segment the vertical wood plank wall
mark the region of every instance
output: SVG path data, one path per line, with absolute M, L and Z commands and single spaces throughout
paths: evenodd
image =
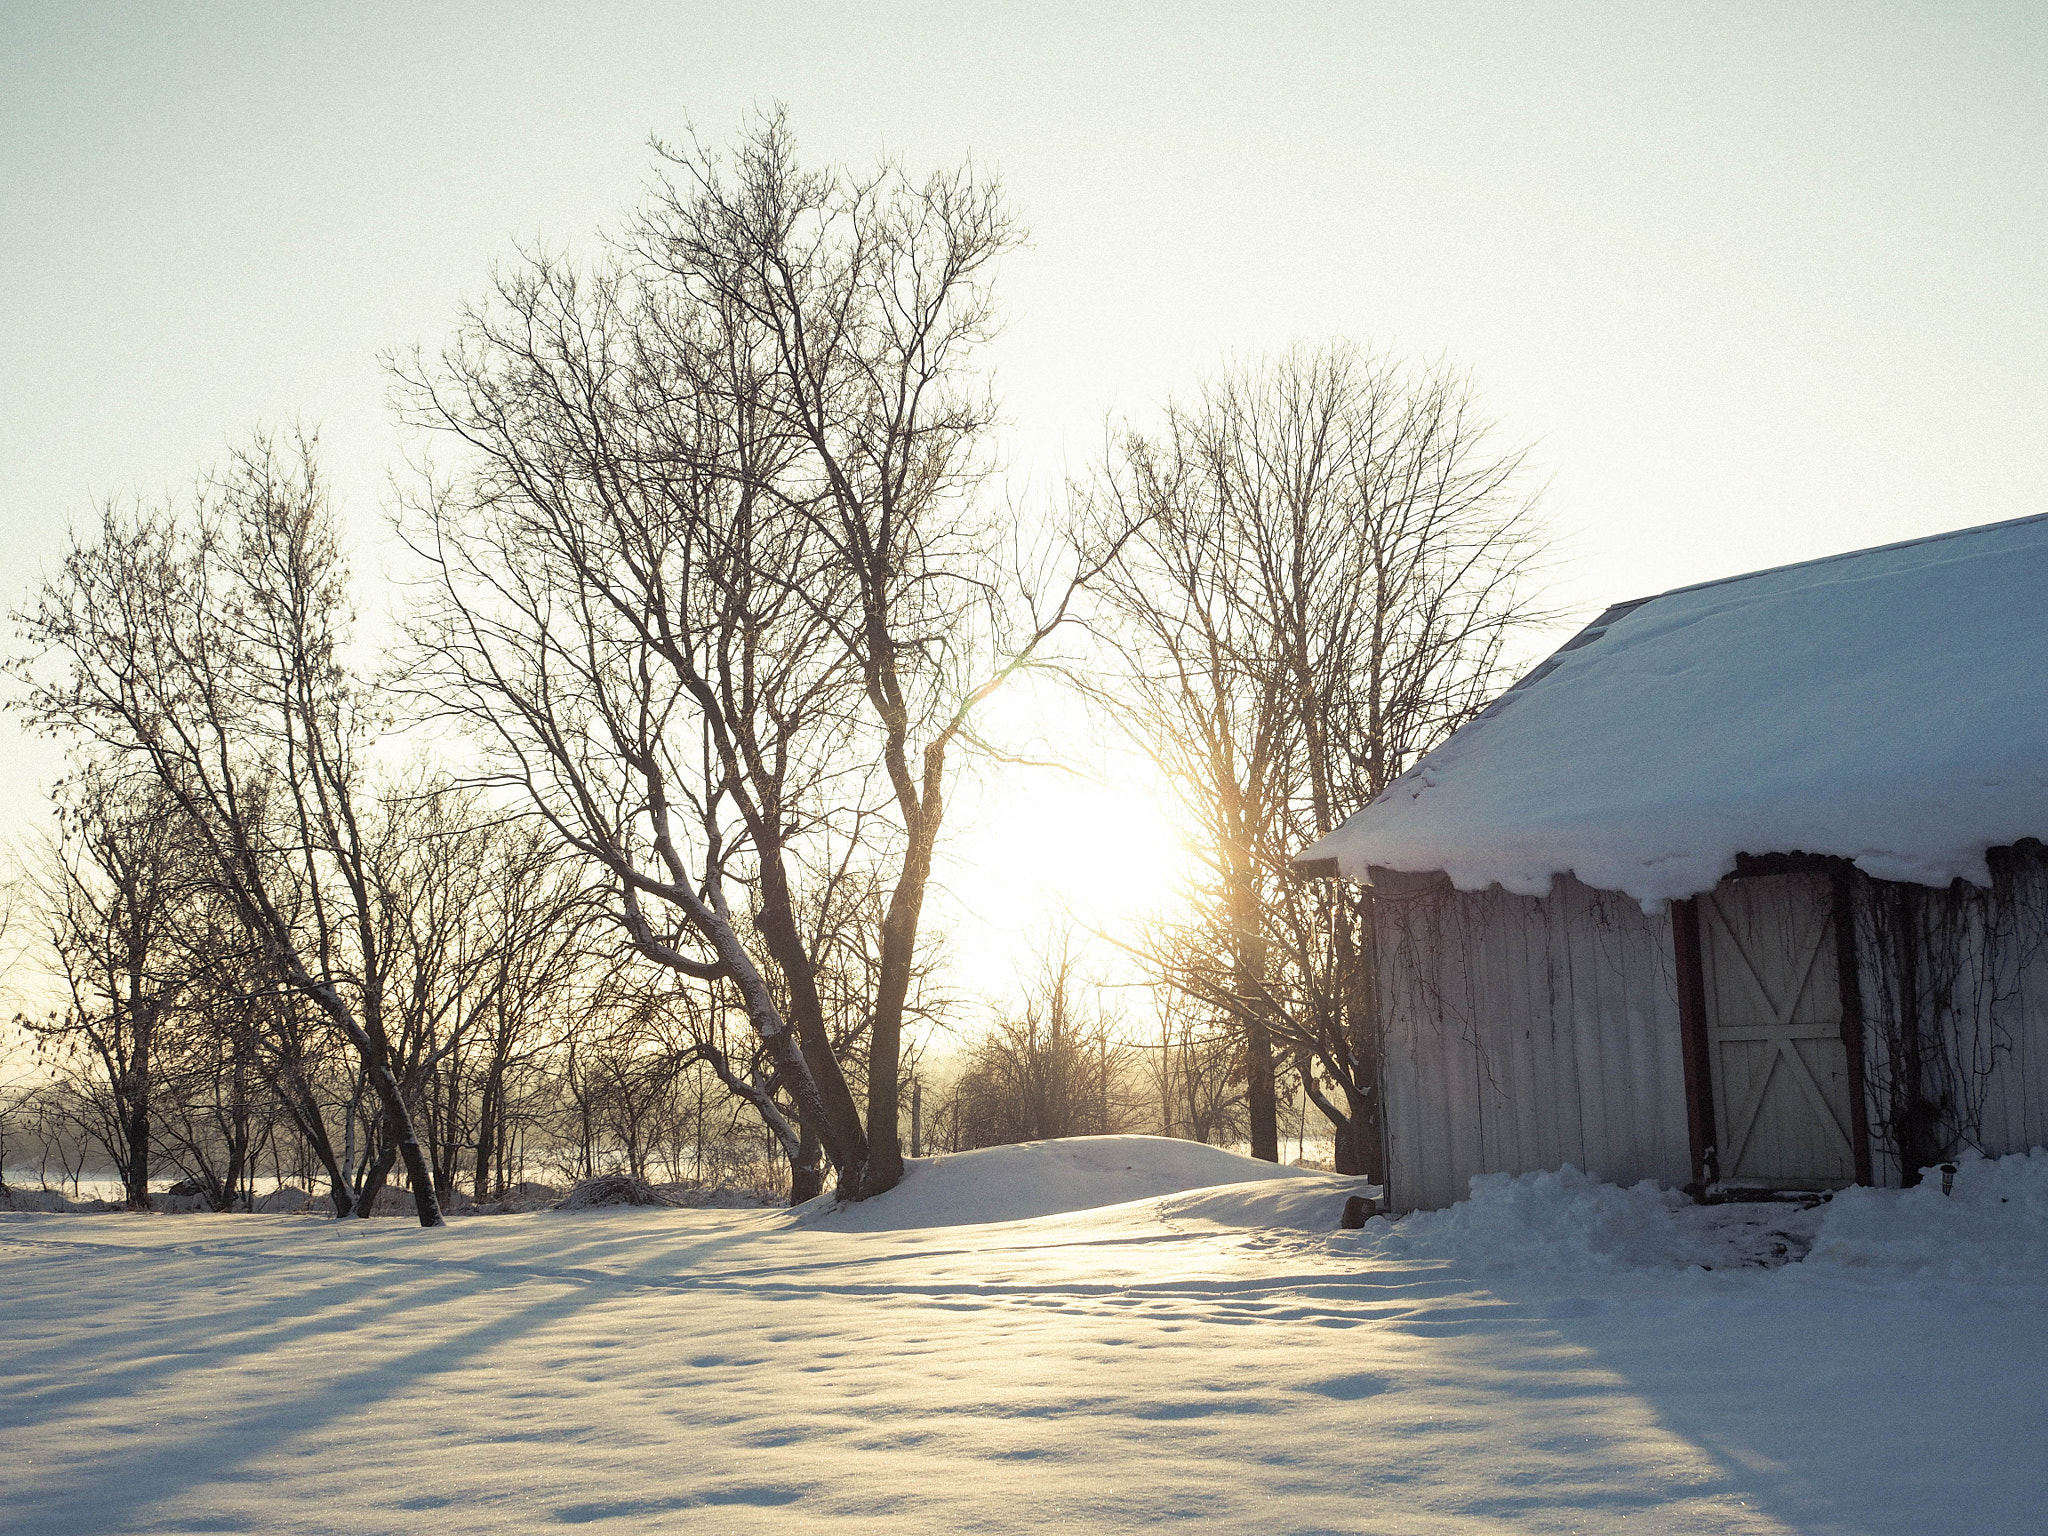
M 1691 1178 L 1681 1032 L 1669 918 L 1646 916 L 1634 900 L 1562 878 L 1544 898 L 1448 891 L 1375 903 L 1381 957 L 1390 1202 L 1396 1210 L 1439 1208 L 1465 1198 L 1474 1173 L 1548 1170 L 1566 1162 L 1623 1185 L 1648 1177 L 1674 1187 Z
M 2000 929 L 1990 973 L 1994 980 L 1982 1004 L 1996 1028 L 1986 1032 L 2000 1053 L 1985 1088 L 1982 1150 L 1993 1157 L 2048 1145 L 2048 852 L 2037 842 L 2015 862 L 2009 899 L 2014 911 Z
M 1920 895 L 1921 919 L 1910 936 L 1923 1028 L 1939 1040 L 1929 1048 L 1928 1091 L 1942 1098 L 1942 1122 L 1958 1154 L 1973 1150 L 1994 1157 L 2048 1145 L 2048 852 L 2037 841 L 2009 850 L 1999 884 L 1989 891 L 1966 885 Z M 1897 1185 L 1905 1172 L 1889 1132 L 1895 1065 L 1890 1059 L 1891 1039 L 1901 1008 L 1897 957 L 1886 948 L 1903 940 L 1880 916 L 1889 893 L 1877 883 L 1859 879 L 1853 889 L 1861 1002 L 1865 1016 L 1866 1104 L 1876 1184 Z

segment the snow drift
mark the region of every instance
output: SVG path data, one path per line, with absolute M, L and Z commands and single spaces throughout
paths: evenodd
M 1335 860 L 1344 874 L 1365 879 L 1370 868 L 1448 875 L 1456 887 L 1544 895 L 1561 873 L 1653 904 L 1711 889 L 1743 853 L 1799 852 L 1848 858 L 1874 877 L 1943 886 L 1960 877 L 1988 885 L 1985 851 L 2048 832 L 2048 601 L 2048 516 L 2039 516 L 1742 576 L 1614 607 L 1299 860 Z
M 1931 1169 L 1922 1183 L 1909 1190 L 1855 1188 L 1839 1192 L 1827 1208 L 1808 1263 L 1817 1266 L 1963 1280 L 2035 1283 L 2048 1282 L 2048 1150 L 2038 1149 L 1997 1159 L 1967 1158 L 1957 1165 L 1951 1194 L 1944 1195 L 1940 1173 Z
M 1377 1197 L 1383 1192 L 1363 1178 L 1304 1172 L 1302 1177 L 1282 1180 L 1258 1179 L 1171 1196 L 1150 1202 L 1150 1215 L 1180 1230 L 1216 1229 L 1326 1233 L 1337 1230 L 1347 1202 L 1354 1196 Z
M 1217 1186 L 1276 1180 L 1329 1181 L 1329 1176 L 1275 1165 L 1207 1145 L 1155 1136 L 1119 1135 L 1046 1140 L 911 1160 L 899 1187 L 858 1204 L 842 1205 L 825 1196 L 796 1209 L 799 1220 L 846 1231 L 879 1231 L 1012 1221 L 1072 1213 Z
M 1705 1246 L 1680 1225 L 1680 1213 L 1693 1208 L 1688 1198 L 1646 1180 L 1628 1188 L 1607 1184 L 1569 1164 L 1552 1171 L 1474 1176 L 1469 1199 L 1443 1210 L 1413 1213 L 1396 1222 L 1373 1220 L 1364 1230 L 1364 1244 L 1377 1256 L 1392 1259 L 1439 1259 L 1491 1272 L 1543 1273 L 1597 1272 L 1637 1268 L 1681 1268 L 1710 1261 Z
M 1938 1170 L 1912 1190 L 1848 1188 L 1812 1208 L 1758 1202 L 1703 1206 L 1647 1180 L 1623 1189 L 1569 1165 L 1553 1171 L 1475 1176 L 1468 1199 L 1443 1210 L 1372 1221 L 1350 1242 L 1373 1262 L 1434 1261 L 1476 1273 L 1556 1276 L 1695 1268 L 1775 1267 L 1798 1262 L 1809 1274 L 1828 1270 L 1995 1283 L 2048 1284 L 2048 1149 L 1994 1159 L 1972 1158 L 1957 1165 L 1952 1194 L 1944 1194 Z

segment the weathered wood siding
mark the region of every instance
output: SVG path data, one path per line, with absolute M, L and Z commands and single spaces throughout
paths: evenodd
M 1444 890 L 1374 904 L 1380 961 L 1391 1204 L 1398 1210 L 1438 1208 L 1465 1198 L 1473 1174 L 1550 1169 L 1567 1162 L 1624 1185 L 1647 1177 L 1675 1187 L 1691 1177 L 1680 1026 L 1669 918 L 1646 916 L 1634 900 L 1565 878 L 1544 898 Z
M 1944 890 L 1857 880 L 1853 894 L 1865 1039 L 1867 1098 L 1875 1182 L 1893 1186 L 1902 1180 L 1899 1125 L 1916 1090 L 1933 1125 L 1928 1155 L 1950 1157 L 1974 1151 L 1993 1157 L 2048 1144 L 2048 849 L 2033 840 L 1992 853 L 1994 884 L 1989 890 L 1960 882 Z

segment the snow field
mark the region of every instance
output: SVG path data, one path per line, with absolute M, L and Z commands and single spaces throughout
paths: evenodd
M 1696 1227 L 1657 1190 L 1615 1190 L 1573 1170 L 1486 1182 L 1453 1211 L 1331 1232 L 1351 1182 L 1141 1138 L 1102 1138 L 934 1159 L 889 1197 L 849 1211 L 623 1210 L 476 1218 L 443 1229 L 285 1217 L 0 1216 L 7 1322 L 0 1346 L 0 1530 L 26 1533 L 664 1531 L 994 1532 L 1183 1529 L 1232 1532 L 2040 1532 L 2048 1287 L 2025 1258 L 2048 1225 L 2048 1155 L 1963 1167 L 1955 1191 L 1864 1192 L 1812 1216 L 1813 1258 L 1777 1269 L 1680 1266 L 1756 1248 L 1759 1234 Z

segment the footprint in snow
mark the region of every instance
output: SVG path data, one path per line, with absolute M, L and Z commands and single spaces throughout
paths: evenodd
M 1385 1376 L 1371 1372 L 1357 1372 L 1305 1384 L 1301 1390 L 1335 1400 L 1350 1401 L 1378 1395 L 1392 1390 L 1392 1383 Z

